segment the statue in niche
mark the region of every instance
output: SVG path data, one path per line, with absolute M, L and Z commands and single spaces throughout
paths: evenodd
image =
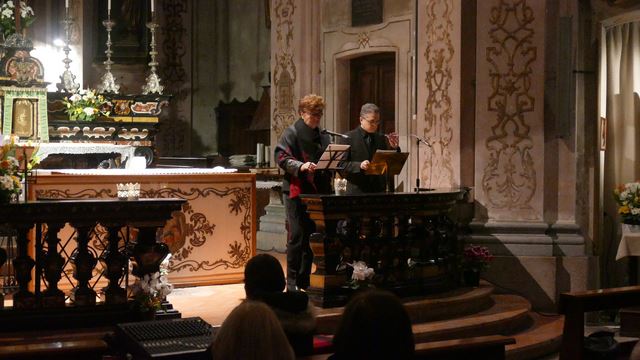
M 34 119 L 33 106 L 31 101 L 26 99 L 19 99 L 14 102 L 13 110 L 13 114 L 12 133 L 13 133 L 21 138 L 29 138 L 34 136 Z

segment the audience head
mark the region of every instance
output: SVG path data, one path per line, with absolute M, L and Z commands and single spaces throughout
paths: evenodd
M 335 358 L 342 359 L 362 358 L 399 359 L 412 359 L 414 352 L 414 343 L 410 319 L 402 304 L 396 296 L 388 292 L 379 290 L 370 290 L 357 295 L 349 302 L 345 308 L 342 319 L 333 341 L 335 349 Z
M 259 299 L 263 293 L 282 292 L 286 284 L 283 270 L 279 261 L 274 257 L 268 254 L 258 254 L 249 260 L 246 265 L 244 273 L 245 290 L 247 298 L 252 300 Z
M 271 309 L 265 303 L 254 301 L 245 301 L 236 307 L 225 320 L 219 330 L 213 343 L 212 349 L 213 359 L 217 360 L 236 359 L 245 359 L 249 360 L 258 359 L 270 360 L 283 359 L 294 359 L 294 354 L 280 323 Z

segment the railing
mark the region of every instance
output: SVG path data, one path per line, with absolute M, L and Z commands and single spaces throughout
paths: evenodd
M 315 222 L 317 232 L 311 235 L 310 244 L 314 254 L 315 271 L 311 276 L 311 284 L 307 292 L 316 305 L 326 307 L 339 306 L 345 303 L 351 292 L 347 285 L 353 269 L 347 264 L 362 260 L 375 270 L 374 286 L 391 290 L 400 296 L 411 296 L 442 291 L 455 286 L 457 281 L 456 256 L 458 252 L 457 226 L 448 216 L 458 201 L 462 200 L 464 191 L 455 189 L 418 193 L 387 193 L 339 196 L 333 195 L 301 195 L 311 219 Z
M 67 319 L 69 314 L 83 314 L 84 319 L 95 318 L 102 310 L 107 318 L 100 319 L 98 323 L 107 323 L 128 317 L 129 305 L 128 290 L 129 261 L 132 257 L 135 264 L 134 275 L 139 277 L 158 271 L 160 263 L 169 252 L 167 246 L 156 241 L 156 231 L 164 225 L 174 211 L 178 211 L 186 201 L 179 199 L 143 199 L 136 201 L 104 200 L 76 200 L 42 201 L 20 204 L 11 204 L 0 206 L 0 224 L 16 231 L 15 258 L 11 261 L 18 290 L 12 294 L 13 306 L 0 312 L 0 317 L 9 320 L 13 317 L 20 318 L 20 323 L 6 328 L 30 328 L 23 320 L 28 317 L 35 323 L 50 316 Z M 75 241 L 75 250 L 69 253 L 59 236 L 60 231 L 67 223 L 74 228 L 74 235 L 64 241 Z M 98 254 L 88 243 L 95 237 L 98 227 L 103 232 L 104 246 Z M 70 291 L 66 293 L 58 287 L 63 277 L 71 277 L 75 280 Z M 107 280 L 106 287 L 97 291 L 95 278 L 102 276 Z M 137 229 L 137 240 L 130 244 L 129 233 L 132 228 Z M 113 316 L 115 309 L 119 309 L 120 316 Z M 65 267 L 73 270 L 65 272 Z M 98 295 L 102 295 L 101 300 L 97 300 Z

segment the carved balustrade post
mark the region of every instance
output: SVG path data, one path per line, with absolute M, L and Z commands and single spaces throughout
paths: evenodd
M 127 302 L 127 295 L 126 290 L 119 285 L 119 281 L 123 277 L 128 266 L 128 258 L 124 251 L 120 250 L 119 244 L 121 240 L 119 234 L 123 224 L 103 224 L 107 229 L 107 248 L 100 259 L 104 266 L 104 272 L 105 276 L 109 281 L 108 285 L 104 290 L 104 300 L 106 304 L 123 304 Z
M 63 257 L 58 252 L 58 245 L 60 241 L 58 234 L 64 223 L 56 222 L 51 222 L 47 224 L 48 229 L 45 240 L 47 244 L 47 251 L 42 256 L 39 267 L 43 269 L 44 274 L 48 287 L 42 294 L 42 306 L 48 308 L 65 307 L 65 293 L 58 288 L 58 283 L 61 279 L 61 275 L 65 261 Z
M 159 267 L 163 260 L 169 253 L 169 249 L 167 245 L 163 243 L 157 242 L 156 235 L 157 225 L 142 224 L 137 226 L 139 231 L 136 245 L 134 247 L 133 252 L 133 256 L 136 261 L 136 266 L 134 267 L 133 274 L 140 278 L 147 274 L 151 274 L 159 271 Z
M 31 279 L 31 272 L 35 264 L 35 260 L 28 255 L 28 251 L 29 241 L 28 234 L 33 225 L 34 224 L 22 223 L 17 225 L 17 238 L 16 242 L 17 250 L 17 255 L 13 262 L 15 273 L 15 277 L 19 287 L 19 290 L 13 294 L 14 308 L 19 309 L 26 309 L 35 308 L 36 304 L 35 294 L 28 290 Z
M 71 299 L 75 302 L 76 306 L 93 306 L 96 302 L 96 292 L 88 285 L 93 275 L 93 270 L 98 262 L 92 252 L 88 250 L 89 233 L 96 224 L 78 223 L 71 223 L 76 230 L 77 234 L 77 248 L 71 258 L 71 262 L 73 266 L 73 277 L 79 282 L 72 291 L 71 295 Z

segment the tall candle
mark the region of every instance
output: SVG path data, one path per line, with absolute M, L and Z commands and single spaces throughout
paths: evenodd
M 155 12 L 155 2 L 154 0 L 150 0 L 151 2 L 151 11 L 152 13 Z
M 65 8 L 68 9 L 69 7 L 69 0 L 65 0 Z
M 107 9 L 109 15 L 111 11 L 111 0 L 108 0 L 107 5 Z

